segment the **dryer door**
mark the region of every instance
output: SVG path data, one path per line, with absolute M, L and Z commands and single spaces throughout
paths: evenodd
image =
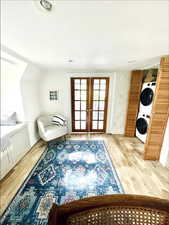
M 147 106 L 151 104 L 153 100 L 153 94 L 154 96 L 153 90 L 149 88 L 145 88 L 142 92 L 140 98 L 140 102 L 141 100 L 142 105 Z
M 147 133 L 148 125 L 147 121 L 143 118 L 139 118 L 136 122 L 136 127 L 139 133 L 143 135 Z

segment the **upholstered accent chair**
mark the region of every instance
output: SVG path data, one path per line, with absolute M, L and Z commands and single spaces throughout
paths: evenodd
M 167 200 L 156 198 L 140 195 L 115 194 L 113 195 L 108 195 L 86 198 L 58 206 L 54 204 L 49 214 L 48 225 L 169 225 L 169 201 Z
M 44 115 L 39 117 L 37 121 L 38 126 L 39 134 L 42 139 L 47 142 L 60 137 L 65 136 L 68 132 L 67 122 L 65 118 L 62 116 L 58 114 L 51 114 L 49 115 Z M 59 117 L 64 122 L 61 124 L 57 124 L 53 121 L 53 117 Z

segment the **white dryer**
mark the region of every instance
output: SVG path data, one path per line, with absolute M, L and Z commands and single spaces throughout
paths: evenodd
M 156 87 L 156 82 L 150 82 L 146 83 L 143 83 L 142 89 L 140 97 L 140 106 L 139 111 L 144 113 L 150 115 L 152 110 L 153 99 Z
M 144 144 L 146 141 L 146 140 L 148 129 L 150 118 L 150 116 L 144 113 L 140 112 L 138 115 L 138 117 L 136 123 L 136 137 L 138 137 Z

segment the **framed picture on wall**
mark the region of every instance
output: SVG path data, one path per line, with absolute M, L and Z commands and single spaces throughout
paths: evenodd
M 50 101 L 58 100 L 58 90 L 54 90 L 56 91 L 49 91 L 49 97 Z

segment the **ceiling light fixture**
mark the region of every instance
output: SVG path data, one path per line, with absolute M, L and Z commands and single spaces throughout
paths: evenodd
M 40 3 L 42 7 L 46 10 L 51 11 L 52 9 L 52 5 L 49 1 L 45 0 L 40 0 Z

